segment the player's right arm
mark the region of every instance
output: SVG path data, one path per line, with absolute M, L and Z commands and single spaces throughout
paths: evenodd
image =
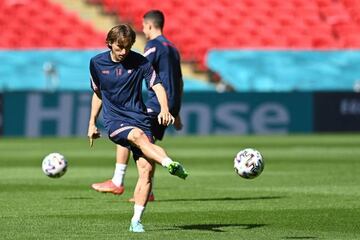
M 92 145 L 91 139 L 95 139 L 100 137 L 100 133 L 96 126 L 96 121 L 98 116 L 99 116 L 102 106 L 102 101 L 94 91 L 92 98 L 91 105 L 91 109 L 89 122 L 88 131 L 88 136 L 90 140 L 90 145 Z
M 93 60 L 91 60 L 90 63 L 90 73 L 91 87 L 93 91 L 93 94 L 91 104 L 91 109 L 89 122 L 88 131 L 88 135 L 91 147 L 93 144 L 93 139 L 99 138 L 100 137 L 100 133 L 96 126 L 96 121 L 98 116 L 99 116 L 102 106 L 102 102 L 101 93 L 99 87 L 99 80 L 97 76 Z

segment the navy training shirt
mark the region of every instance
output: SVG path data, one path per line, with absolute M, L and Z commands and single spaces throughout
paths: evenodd
M 168 99 L 169 110 L 173 116 L 177 116 L 180 110 L 181 102 L 181 97 L 183 85 L 180 60 L 180 55 L 178 51 L 174 45 L 162 35 L 161 35 L 156 38 L 148 41 L 145 47 L 144 55 L 151 63 L 156 72 L 159 76 L 164 87 L 166 91 Z M 158 100 L 154 91 L 151 88 L 148 92 L 148 97 L 146 102 L 146 106 L 153 112 L 158 113 L 160 112 L 160 106 Z
M 147 110 L 142 98 L 142 82 L 144 78 L 149 89 L 156 84 L 161 82 L 149 61 L 142 55 L 131 50 L 124 60 L 120 62 L 114 62 L 111 58 L 110 51 L 107 51 L 94 56 L 90 61 L 91 86 L 93 90 L 100 90 L 102 98 L 102 108 L 105 127 L 108 129 L 110 121 L 123 121 L 141 128 L 150 128 L 150 120 L 147 114 Z

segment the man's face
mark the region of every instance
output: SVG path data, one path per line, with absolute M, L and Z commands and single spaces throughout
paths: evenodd
M 124 45 L 116 43 L 112 43 L 111 46 L 112 57 L 114 61 L 120 62 L 124 60 L 130 51 L 131 47 L 131 45 L 130 44 Z
M 146 38 L 149 39 L 150 39 L 150 31 L 152 26 L 151 25 L 150 21 L 146 20 L 143 20 L 142 26 L 143 24 L 143 32 Z

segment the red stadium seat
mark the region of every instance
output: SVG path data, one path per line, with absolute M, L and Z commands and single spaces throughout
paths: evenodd
M 334 3 L 334 5 L 322 7 L 320 10 L 320 12 L 329 24 L 333 24 L 347 22 L 351 21 L 351 19 L 349 13 L 344 9 L 343 5 L 339 4 L 335 5 Z
M 359 1 L 357 0 L 341 0 L 341 1 L 345 7 L 350 8 L 354 8 L 359 7 Z
M 349 35 L 353 35 L 355 33 L 359 33 L 360 31 L 360 25 L 355 24 L 351 23 L 347 23 L 349 24 L 338 24 L 333 26 L 334 31 L 338 36 Z
M 186 1 L 172 0 L 163 1 L 153 0 L 144 0 L 141 4 L 132 0 L 87 0 L 95 4 L 103 4 L 105 12 L 116 12 L 121 22 L 129 22 L 133 24 L 138 32 L 142 30 L 142 16 L 147 10 L 156 8 L 162 10 L 166 14 L 165 34 L 178 46 L 181 51 L 183 59 L 198 61 L 200 66 L 204 66 L 204 57 L 209 49 L 216 48 L 304 48 L 308 49 L 345 48 L 353 48 L 359 46 L 360 7 L 359 0 L 291 0 L 287 1 L 279 0 L 263 0 L 259 1 L 249 0 L 234 1 L 230 0 L 219 0 L 215 1 L 201 0 Z M 23 48 L 27 48 L 33 44 L 37 47 L 60 47 L 75 48 L 87 47 L 103 47 L 103 38 L 105 34 L 95 31 L 93 27 L 81 21 L 78 16 L 67 12 L 59 5 L 47 0 L 38 0 L 28 4 L 19 4 L 7 5 L 1 0 L 0 5 L 0 26 L 5 34 L 1 37 L 0 44 L 2 48 L 9 46 Z M 27 39 L 16 46 L 11 42 L 22 32 L 21 28 L 24 24 L 28 25 Z M 58 37 L 49 36 L 49 29 L 53 32 L 58 33 Z M 9 11 L 13 20 L 9 22 Z
M 92 37 L 103 33 L 96 32 L 93 27 L 81 21 L 78 16 L 73 13 L 66 12 L 61 5 L 55 4 L 48 0 L 35 0 L 29 4 L 21 2 L 14 4 L 0 4 L 0 25 L 2 32 L 0 44 L 0 48 L 16 48 L 20 49 L 35 48 L 56 48 L 60 47 L 73 48 L 103 47 L 103 39 L 101 40 L 97 37 Z M 19 40 L 19 36 L 24 36 L 24 26 L 26 26 L 26 37 Z
M 348 48 L 354 48 L 359 49 L 360 47 L 360 36 L 358 34 L 354 33 L 355 34 L 350 34 L 343 36 L 342 35 L 340 39 L 341 45 L 341 47 Z
M 263 0 L 259 1 L 249 0 L 234 1 L 230 0 L 219 0 L 215 1 L 201 0 L 184 1 L 174 0 L 161 1 L 155 0 L 144 0 L 142 4 L 132 0 L 88 0 L 96 4 L 102 4 L 106 12 L 115 12 L 121 22 L 131 22 L 137 31 L 142 31 L 142 16 L 147 10 L 156 8 L 163 10 L 166 16 L 165 33 L 180 48 L 184 60 L 196 60 L 203 64 L 204 56 L 209 49 L 221 47 L 246 48 L 340 48 L 350 48 L 358 46 L 358 40 L 360 21 L 360 7 L 359 0 L 291 0 L 287 1 L 279 0 Z M 0 1 L 0 26 L 4 33 L 0 42 L 0 48 L 16 45 L 8 42 L 22 32 L 21 28 L 24 24 L 28 24 L 28 39 L 18 46 L 26 48 L 33 44 L 37 47 L 86 47 L 86 45 L 93 47 L 102 47 L 104 33 L 99 33 L 91 26 L 81 21 L 78 16 L 67 12 L 59 5 L 53 3 L 49 0 L 38 0 L 28 4 L 21 4 L 7 5 Z M 50 30 L 59 34 L 56 39 L 48 34 Z M 12 21 L 8 21 L 9 17 L 11 11 Z
M 350 5 L 358 0 L 344 0 L 344 5 L 340 1 L 326 0 L 291 0 L 287 1 L 279 0 L 263 0 L 259 1 L 249 0 L 236 1 L 230 0 L 223 0 L 211 1 L 203 0 L 183 1 L 180 5 L 178 0 L 159 1 L 149 0 L 140 5 L 130 0 L 117 0 L 119 6 L 123 6 L 122 10 L 118 11 L 120 19 L 126 19 L 133 22 L 138 31 L 141 31 L 141 14 L 150 8 L 163 8 L 167 19 L 165 33 L 179 48 L 185 61 L 197 59 L 202 64 L 203 55 L 211 48 L 288 48 L 301 48 L 312 49 L 337 48 L 343 46 L 339 40 L 344 32 L 338 30 L 334 25 L 355 19 L 358 11 L 353 9 L 350 16 L 345 6 Z M 349 39 L 344 46 L 351 44 Z

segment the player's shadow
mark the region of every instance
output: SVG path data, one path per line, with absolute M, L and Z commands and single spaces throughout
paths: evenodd
M 310 236 L 296 236 L 294 237 L 285 237 L 281 239 L 318 239 L 318 237 Z
M 86 200 L 93 199 L 95 198 L 89 197 L 64 197 L 64 199 L 69 200 Z
M 183 202 L 190 201 L 239 201 L 258 200 L 269 200 L 285 198 L 284 196 L 261 196 L 259 197 L 238 197 L 240 198 L 230 197 L 212 198 L 207 198 L 181 199 L 164 199 L 156 200 L 156 202 L 175 202 L 179 201 Z
M 266 226 L 266 224 L 196 224 L 192 225 L 183 225 L 175 226 L 175 228 L 171 230 L 179 230 L 177 229 L 186 230 L 198 230 L 216 232 L 227 232 L 222 228 L 229 228 L 227 227 L 235 228 L 239 228 L 247 230 L 250 229 L 258 228 Z M 166 229 L 169 230 L 171 229 Z

